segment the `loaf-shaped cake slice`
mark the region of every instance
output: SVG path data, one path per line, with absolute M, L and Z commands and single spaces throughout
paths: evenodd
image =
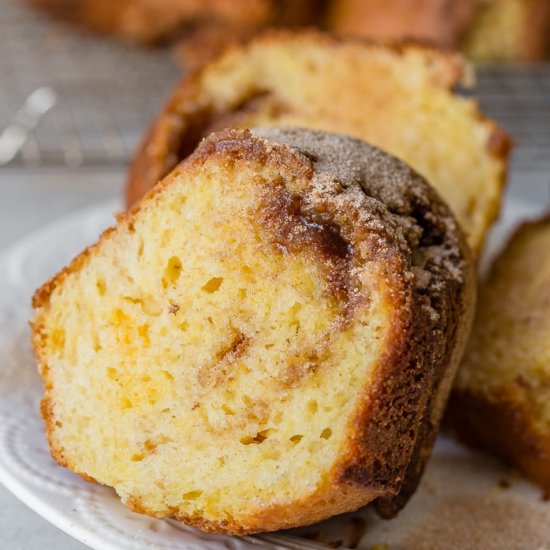
M 34 296 L 33 342 L 46 389 L 41 408 L 53 457 L 63 466 L 115 489 L 132 510 L 158 516 L 172 516 L 208 531 L 242 534 L 305 525 L 376 501 L 382 515 L 392 516 L 414 491 L 428 457 L 470 325 L 474 291 L 472 262 L 463 235 L 449 210 L 433 189 L 404 163 L 357 139 L 306 130 L 225 130 L 208 138 L 137 206 Z
M 447 202 L 465 231 L 474 253 L 479 254 L 487 230 L 499 212 L 501 191 L 505 181 L 509 139 L 495 124 L 481 115 L 474 101 L 456 95 L 450 90 L 461 79 L 465 68 L 459 56 L 419 46 L 390 47 L 357 40 L 338 39 L 318 33 L 282 31 L 265 34 L 245 45 L 237 46 L 182 81 L 151 128 L 134 160 L 130 173 L 127 194 L 129 204 L 133 204 L 180 161 L 193 151 L 200 139 L 214 130 L 231 127 L 275 126 L 279 125 L 305 127 L 340 133 L 363 139 L 402 159 L 427 179 Z
M 464 361 L 459 370 L 449 408 L 449 420 L 460 438 L 471 445 L 489 450 L 517 467 L 550 492 L 550 217 L 540 221 L 528 223 L 519 228 L 502 254 L 496 261 L 489 277 L 480 290 L 480 298 L 472 335 Z

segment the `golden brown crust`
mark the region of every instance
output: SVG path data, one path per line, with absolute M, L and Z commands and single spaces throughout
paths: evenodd
M 301 109 L 292 106 L 292 95 L 288 96 L 262 81 L 255 82 L 246 70 L 247 66 L 264 55 L 264 63 L 269 65 L 271 54 L 275 65 L 278 61 L 277 48 L 284 54 L 295 48 L 298 55 L 301 50 L 319 49 L 320 56 L 327 55 L 335 65 L 334 71 L 342 70 L 344 75 L 347 64 L 359 63 L 372 52 L 373 59 L 383 51 L 398 56 L 418 55 L 425 59 L 427 70 L 426 76 L 436 95 L 440 89 L 452 93 L 453 88 L 464 75 L 466 68 L 460 56 L 415 44 L 380 44 L 361 39 L 338 38 L 315 31 L 271 31 L 232 48 L 210 63 L 183 79 L 157 118 L 153 122 L 135 155 L 129 170 L 126 191 L 127 204 L 131 205 L 193 150 L 202 137 L 223 128 L 255 126 L 254 120 L 259 119 L 276 125 L 278 120 L 290 120 L 289 124 L 309 126 L 314 119 L 315 127 L 334 131 L 334 118 L 338 115 L 337 131 L 361 136 L 363 132 L 380 145 L 386 143 L 389 151 L 405 146 L 385 136 L 383 124 L 370 130 L 357 126 L 356 107 L 350 107 L 349 113 L 343 112 L 340 106 L 321 105 L 314 108 L 320 112 L 313 120 L 307 117 L 301 122 Z M 496 218 L 500 209 L 500 196 L 506 181 L 507 165 L 511 142 L 508 136 L 492 121 L 483 116 L 476 102 L 470 101 L 464 123 L 479 127 L 486 138 L 479 145 L 479 155 L 472 151 L 468 153 L 481 158 L 490 173 L 483 198 L 478 197 L 472 186 L 465 188 L 463 198 L 458 195 L 446 176 L 431 173 L 433 162 L 418 162 L 417 169 L 426 171 L 438 181 L 432 182 L 449 198 L 455 198 L 451 203 L 467 231 L 475 255 L 479 255 L 487 228 Z M 220 89 L 219 96 L 209 83 L 224 78 L 225 73 L 235 74 L 235 79 L 228 79 L 238 90 L 240 67 L 244 71 L 246 83 L 239 93 Z M 454 144 L 452 130 L 448 131 L 444 148 L 452 153 Z M 306 86 L 308 77 L 307 63 L 303 63 L 303 77 Z M 410 150 L 405 158 L 414 165 L 414 155 Z M 369 101 L 366 105 L 367 112 L 377 108 Z M 462 106 L 457 98 L 456 105 L 457 112 L 462 112 Z M 341 50 L 342 67 L 338 66 L 338 55 Z M 363 79 L 358 79 L 357 87 L 365 86 Z M 420 124 L 418 132 L 429 132 Z M 394 123 L 395 133 L 399 133 L 398 123 Z M 353 86 L 353 75 L 347 75 L 350 79 Z M 388 116 L 393 117 L 391 107 Z M 308 93 L 316 93 L 314 88 Z
M 173 92 L 170 98 L 147 132 L 131 164 L 126 189 L 127 204 L 132 205 L 171 170 L 181 159 L 191 153 L 201 139 L 211 132 L 237 124 L 241 115 L 245 115 L 264 98 L 269 95 L 269 91 L 258 92 L 248 97 L 243 97 L 240 104 L 230 113 L 217 111 L 210 100 L 205 99 L 203 89 L 203 80 L 208 78 L 212 65 L 206 65 L 199 70 L 185 77 Z M 254 38 L 250 46 L 281 42 L 311 43 L 338 48 L 339 45 L 356 44 L 366 47 L 375 47 L 388 48 L 398 53 L 416 49 L 425 52 L 428 57 L 434 57 L 434 62 L 439 65 L 437 73 L 438 85 L 445 89 L 451 89 L 461 78 L 464 70 L 462 60 L 454 54 L 446 54 L 418 44 L 400 43 L 377 43 L 357 38 L 340 38 L 312 30 L 299 32 L 285 31 L 270 31 Z M 505 134 L 494 124 L 494 142 L 509 144 L 509 140 L 504 139 Z M 232 55 L 236 52 L 244 52 L 247 44 L 235 45 L 228 52 L 221 55 L 220 60 L 226 55 Z M 506 158 L 509 146 L 491 150 L 496 158 Z M 478 111 L 477 115 L 482 121 L 492 124 Z M 272 108 L 277 109 L 276 103 Z
M 413 189 L 401 184 L 396 196 L 385 195 L 383 185 L 376 191 L 375 174 L 370 174 L 370 188 L 363 188 L 367 194 L 383 200 L 392 213 L 398 208 L 396 204 L 403 198 L 407 206 L 399 205 L 399 215 L 413 217 L 422 230 L 420 241 L 410 245 L 416 249 L 412 262 L 416 269 L 431 272 L 430 281 L 421 285 L 417 282 L 416 291 L 411 295 L 401 289 L 408 287 L 402 276 L 408 269 L 406 265 L 395 265 L 385 273 L 395 311 L 407 312 L 395 318 L 392 325 L 391 347 L 380 361 L 378 369 L 379 383 L 370 387 L 351 429 L 351 444 L 337 469 L 337 477 L 342 485 L 367 484 L 374 490 L 385 488 L 385 496 L 377 500 L 377 507 L 382 516 L 391 517 L 403 506 L 415 490 L 431 451 L 453 377 L 465 345 L 473 315 L 474 279 L 466 244 L 457 231 L 448 209 L 432 188 Z M 441 262 L 444 249 L 451 263 L 459 266 L 464 278 L 459 281 L 450 279 L 446 268 Z M 441 308 L 447 312 L 436 321 L 433 317 L 434 307 Z M 264 130 L 262 134 L 277 140 L 277 130 Z M 405 474 L 400 480 L 395 477 L 396 468 Z M 435 246 L 439 253 L 427 252 Z M 284 133 L 292 135 L 292 130 L 288 129 Z M 402 174 L 403 181 L 410 179 Z
M 256 31 L 268 25 L 292 25 L 310 22 L 315 13 L 314 2 L 310 0 L 209 0 L 100 0 L 25 0 L 36 7 L 47 11 L 55 17 L 99 33 L 116 36 L 134 42 L 145 44 L 155 44 L 185 35 L 188 31 L 192 35 L 210 26 L 214 26 L 219 36 L 238 36 L 242 33 Z
M 357 233 L 366 246 L 364 252 L 379 265 L 375 274 L 391 314 L 391 333 L 387 349 L 376 366 L 372 383 L 363 389 L 363 398 L 348 428 L 347 443 L 324 484 L 300 501 L 261 509 L 255 514 L 230 521 L 212 522 L 200 517 L 178 516 L 179 520 L 207 531 L 242 535 L 247 533 L 277 529 L 315 522 L 334 514 L 355 509 L 376 498 L 380 512 L 387 517 L 394 515 L 414 491 L 430 452 L 451 381 L 468 331 L 474 293 L 472 262 L 462 234 L 445 204 L 423 179 L 399 161 L 371 148 L 373 171 L 360 183 L 363 194 L 372 204 L 372 221 L 366 222 L 358 218 L 353 207 L 329 202 L 319 211 L 300 206 L 300 214 L 307 222 L 321 228 L 306 238 L 330 257 L 342 258 L 343 252 L 322 231 L 323 224 L 335 224 L 343 234 Z M 263 131 L 268 141 L 258 138 L 248 131 L 226 130 L 210 137 L 169 176 L 148 193 L 145 199 L 119 219 L 119 224 L 130 229 L 135 214 L 145 207 L 182 172 L 195 169 L 208 160 L 270 163 L 313 182 L 319 171 L 314 147 L 309 148 L 293 135 L 304 131 L 288 129 L 280 134 L 271 130 Z M 47 390 L 42 409 L 53 457 L 61 464 L 75 470 L 56 437 L 55 412 L 48 393 L 50 387 L 49 370 L 42 353 L 42 327 L 36 321 L 33 325 L 33 342 Z M 109 229 L 96 244 L 86 250 L 69 266 L 35 293 L 34 308 L 46 308 L 52 293 L 69 275 L 81 269 L 110 235 Z M 126 502 L 133 510 L 157 516 L 160 511 L 148 509 L 136 496 Z M 389 190 L 388 181 L 375 177 L 386 169 L 395 176 Z M 287 211 L 277 214 L 277 224 L 284 222 Z M 291 246 L 303 246 L 298 239 Z M 381 162 L 389 162 L 385 169 Z
M 430 324 L 431 316 L 425 311 L 424 318 L 414 312 L 409 320 L 410 335 L 405 336 L 405 327 L 401 327 L 401 372 L 396 373 L 391 384 L 386 380 L 381 384 L 390 410 L 394 412 L 396 395 L 406 394 L 408 388 L 422 385 L 431 388 L 426 395 L 426 401 L 412 456 L 399 492 L 395 497 L 378 499 L 377 508 L 382 517 L 391 517 L 401 508 L 415 491 L 431 452 L 455 374 L 462 356 L 469 334 L 472 321 L 475 301 L 475 277 L 468 247 L 463 239 L 459 246 L 465 259 L 462 283 L 454 282 L 443 287 L 433 279 L 429 284 L 429 289 L 418 288 L 413 297 L 412 311 L 417 312 L 427 309 L 427 295 L 432 306 L 445 304 L 443 316 L 434 324 Z M 428 241 L 441 239 L 448 228 L 441 226 L 432 233 L 429 228 L 431 224 L 430 215 L 426 212 L 424 234 Z M 420 362 L 431 361 L 433 371 L 422 374 L 418 367 Z M 402 414 L 418 414 L 412 403 L 402 407 Z M 389 419 L 380 412 L 381 425 Z M 402 432 L 395 434 L 396 439 L 401 439 L 407 435 Z M 378 396 L 376 401 L 379 407 L 385 401 Z M 416 346 L 411 346 L 411 333 Z M 395 342 L 400 341 L 397 334 Z M 428 265 L 433 260 L 427 259 Z

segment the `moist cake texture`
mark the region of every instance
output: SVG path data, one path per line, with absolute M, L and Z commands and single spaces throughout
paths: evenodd
M 304 129 L 227 130 L 210 136 L 151 193 L 63 271 L 37 291 L 34 299 L 33 340 L 45 386 L 42 408 L 52 454 L 58 462 L 85 477 L 113 487 L 130 509 L 156 516 L 171 516 L 207 531 L 241 534 L 305 525 L 374 501 L 382 515 L 393 516 L 415 489 L 427 460 L 470 325 L 474 290 L 471 259 L 463 235 L 447 206 L 423 179 L 402 162 L 358 140 Z
M 481 250 L 486 231 L 498 214 L 502 189 L 505 181 L 509 139 L 495 124 L 481 115 L 474 101 L 453 94 L 451 90 L 463 76 L 464 64 L 459 56 L 413 45 L 393 47 L 356 40 L 336 39 L 323 34 L 286 31 L 264 34 L 247 44 L 235 47 L 208 64 L 199 72 L 184 78 L 151 128 L 135 158 L 130 172 L 127 192 L 128 204 L 134 203 L 194 149 L 199 140 L 212 131 L 228 127 L 279 126 L 299 126 L 340 133 L 363 139 L 402 159 L 427 179 L 447 202 L 461 225 L 475 254 Z

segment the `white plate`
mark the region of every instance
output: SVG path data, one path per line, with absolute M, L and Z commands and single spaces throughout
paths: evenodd
M 245 550 L 255 545 L 271 548 L 327 548 L 311 539 L 347 547 L 370 548 L 375 544 L 388 544 L 391 549 L 452 548 L 550 548 L 550 504 L 542 500 L 540 491 L 488 457 L 473 453 L 444 438 L 440 438 L 419 491 L 397 519 L 390 521 L 379 520 L 369 508 L 339 517 L 309 528 L 286 533 L 239 539 L 230 537 L 206 535 L 171 521 L 150 518 L 127 511 L 112 490 L 83 480 L 53 462 L 47 449 L 38 412 L 41 387 L 30 348 L 27 322 L 30 315 L 30 301 L 33 291 L 84 247 L 97 239 L 98 234 L 113 222 L 112 214 L 119 205 L 110 202 L 73 215 L 25 239 L 0 256 L 0 481 L 27 505 L 52 523 L 87 545 L 100 550 L 127 548 L 136 550 L 178 548 L 188 550 Z M 502 220 L 495 229 L 488 247 L 488 255 L 492 255 L 517 221 L 537 215 L 540 209 L 537 205 L 508 201 Z

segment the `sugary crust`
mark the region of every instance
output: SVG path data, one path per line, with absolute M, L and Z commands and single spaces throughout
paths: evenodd
M 363 254 L 376 259 L 377 271 L 373 274 L 391 314 L 391 331 L 387 348 L 374 369 L 373 381 L 363 389 L 361 405 L 354 413 L 340 458 L 328 474 L 326 482 L 301 500 L 262 509 L 251 515 L 215 522 L 199 517 L 177 517 L 182 521 L 208 531 L 240 535 L 312 523 L 335 514 L 356 509 L 375 498 L 381 513 L 387 517 L 395 514 L 415 489 L 431 449 L 447 394 L 468 332 L 474 297 L 473 267 L 464 239 L 447 207 L 425 181 L 401 163 L 364 144 L 365 150 L 391 160 L 398 174 L 409 174 L 394 183 L 400 201 L 394 202 L 383 187 L 365 181 L 361 183 L 362 193 L 377 205 L 366 211 L 364 221 L 352 203 L 328 202 L 313 223 L 327 223 L 338 218 L 355 220 L 348 229 L 362 235 Z M 168 177 L 151 191 L 140 204 L 120 217 L 118 231 L 130 230 L 135 213 L 152 205 L 156 194 L 170 185 L 179 173 L 195 169 L 207 161 L 270 163 L 316 185 L 316 179 L 327 175 L 319 172 L 311 150 L 286 145 L 253 136 L 249 131 L 227 130 L 211 136 Z M 64 452 L 56 434 L 55 405 L 49 397 L 51 382 L 42 343 L 43 326 L 35 320 L 33 326 L 33 342 L 46 388 L 42 409 L 53 457 L 61 464 L 78 472 Z M 35 309 L 47 308 L 50 296 L 72 272 L 77 272 L 95 254 L 113 230 L 108 230 L 97 244 L 87 249 L 67 268 L 36 292 L 33 302 Z M 125 502 L 130 508 L 152 516 L 166 513 L 149 509 L 136 497 Z M 377 213 L 384 203 L 387 210 L 386 218 Z M 307 216 L 318 215 L 309 209 Z
M 550 492 L 550 431 L 544 429 L 537 422 L 536 399 L 537 387 L 530 384 L 528 379 L 519 376 L 511 383 L 497 383 L 491 390 L 483 391 L 463 383 L 453 388 L 446 414 L 446 423 L 461 441 L 473 447 L 487 450 L 509 463 L 517 467 L 546 490 Z M 490 287 L 492 280 L 508 276 L 507 265 L 511 262 L 517 262 L 518 258 L 509 255 L 513 249 L 517 251 L 525 240 L 550 227 L 550 214 L 542 219 L 522 224 L 515 233 L 501 255 L 495 262 L 486 284 Z M 525 280 L 510 279 L 508 283 L 510 296 L 514 294 L 513 287 L 529 284 L 529 280 L 534 274 L 526 269 L 524 274 Z M 481 353 L 487 353 L 485 349 L 477 349 Z
M 170 172 L 185 155 L 190 154 L 202 137 L 215 130 L 230 126 L 232 121 L 225 113 L 217 113 L 210 101 L 204 96 L 203 83 L 212 72 L 214 75 L 226 57 L 245 54 L 247 49 L 275 43 L 294 43 L 298 49 L 301 44 L 315 44 L 337 48 L 340 44 L 360 48 L 387 48 L 397 53 L 420 50 L 433 60 L 434 70 L 434 85 L 450 90 L 464 75 L 464 66 L 461 58 L 455 54 L 436 51 L 430 47 L 409 43 L 377 43 L 363 39 L 337 37 L 312 30 L 295 32 L 296 31 L 267 31 L 244 44 L 235 44 L 219 57 L 197 71 L 185 77 L 175 89 L 164 107 L 147 132 L 132 162 L 129 172 L 126 189 L 127 204 L 131 205 L 138 201 L 148 190 Z M 476 114 L 482 122 L 490 124 L 495 137 L 491 141 L 494 145 L 491 152 L 495 157 L 505 159 L 509 145 L 505 135 L 494 123 L 484 118 L 478 110 Z M 249 97 L 243 97 L 243 101 L 248 101 Z

